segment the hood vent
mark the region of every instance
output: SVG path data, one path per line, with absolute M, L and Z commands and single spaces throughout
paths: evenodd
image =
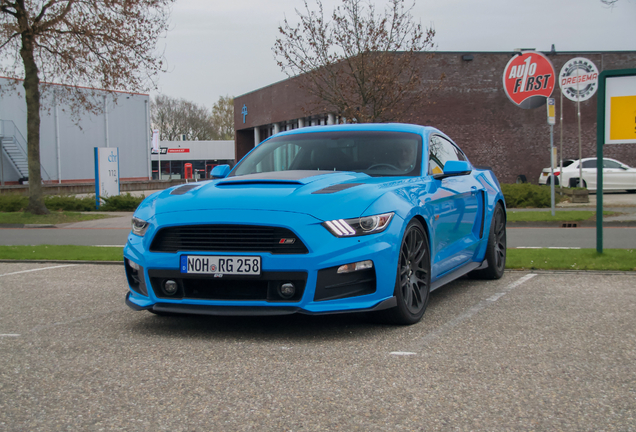
M 297 186 L 305 184 L 299 181 L 279 180 L 237 180 L 235 181 L 226 181 L 217 183 L 217 187 L 224 186 L 222 187 L 229 186 L 258 185 L 260 184 L 277 185 L 293 185 Z
M 170 195 L 182 195 L 186 193 L 191 190 L 200 186 L 199 184 L 190 184 L 179 187 L 176 188 L 170 192 Z
M 330 186 L 313 192 L 312 194 L 329 194 L 334 193 L 354 187 L 363 184 L 361 183 L 342 183 L 344 184 L 339 184 Z

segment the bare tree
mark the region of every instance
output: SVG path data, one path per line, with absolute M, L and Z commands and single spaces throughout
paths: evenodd
M 168 6 L 175 0 L 0 0 L 0 61 L 7 66 L 0 67 L 0 74 L 16 78 L 23 76 L 27 110 L 27 140 L 29 168 L 29 198 L 28 212 L 39 214 L 48 213 L 43 201 L 41 183 L 39 148 L 40 142 L 40 80 L 90 88 L 135 91 L 147 90 L 149 81 L 162 69 L 161 54 L 156 52 L 156 41 L 167 30 Z M 98 113 L 102 108 L 95 92 L 86 89 L 63 87 L 57 97 L 68 100 L 76 114 L 86 110 Z
M 227 96 L 221 96 L 217 102 L 214 105 L 212 109 L 212 121 L 216 136 L 215 139 L 224 140 L 230 140 L 234 139 L 234 116 L 233 97 Z
M 151 120 L 153 129 L 158 129 L 160 132 L 160 139 L 168 141 L 176 140 L 180 135 L 186 135 L 186 140 L 206 140 L 215 139 L 215 130 L 213 126 L 213 120 L 209 110 L 205 107 L 183 99 L 179 99 L 164 95 L 158 95 L 151 103 Z
M 301 84 L 323 107 L 347 118 L 360 122 L 369 122 L 401 120 L 409 107 L 423 97 L 424 93 L 421 89 L 420 68 L 417 62 L 418 53 L 433 47 L 434 29 L 422 29 L 421 24 L 415 23 L 411 14 L 413 6 L 407 7 L 404 0 L 391 0 L 383 13 L 377 13 L 373 5 L 362 0 L 342 0 L 342 5 L 335 8 L 329 21 L 325 16 L 321 0 L 316 0 L 317 11 L 311 10 L 305 0 L 305 13 L 295 10 L 301 22 L 294 27 L 285 19 L 279 29 L 280 35 L 273 49 L 279 65 L 288 76 L 300 75 Z
M 185 134 L 187 140 L 231 140 L 234 136 L 233 107 L 233 98 L 229 96 L 221 96 L 214 105 L 211 111 L 207 108 L 186 100 L 174 98 L 164 95 L 158 95 L 151 103 L 151 114 L 152 128 L 160 130 L 160 140 L 172 141 Z

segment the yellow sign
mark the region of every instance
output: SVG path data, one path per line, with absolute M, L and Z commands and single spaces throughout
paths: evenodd
M 631 140 L 636 139 L 636 96 L 616 96 L 610 98 L 610 103 L 611 115 L 609 129 L 610 140 Z
M 554 125 L 555 123 L 555 99 L 553 98 L 547 98 L 547 108 L 548 124 L 550 125 Z

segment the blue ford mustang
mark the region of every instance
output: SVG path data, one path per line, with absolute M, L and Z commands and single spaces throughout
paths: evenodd
M 185 313 L 219 315 L 275 315 L 297 313 L 317 314 L 370 311 L 386 321 L 398 324 L 414 324 L 423 317 L 431 291 L 467 273 L 482 278 L 500 278 L 504 271 L 506 251 L 506 221 L 504 197 L 493 172 L 472 166 L 462 151 L 445 135 L 435 128 L 401 124 L 360 124 L 302 128 L 277 134 L 257 146 L 230 171 L 229 165 L 217 166 L 213 171 L 214 180 L 177 186 L 149 196 L 136 210 L 124 254 L 129 290 L 125 301 L 131 308 L 161 314 Z

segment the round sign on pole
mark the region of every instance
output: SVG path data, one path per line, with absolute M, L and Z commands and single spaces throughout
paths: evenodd
M 539 107 L 546 103 L 546 98 L 552 94 L 555 86 L 555 72 L 551 63 L 547 57 L 540 53 L 533 51 L 525 51 L 513 57 L 508 63 L 504 71 L 503 78 L 503 83 L 506 94 L 511 101 L 518 106 L 525 109 L 531 109 Z
M 591 98 L 595 93 L 598 87 L 598 78 L 599 74 L 598 70 L 593 62 L 585 58 L 579 57 L 570 60 L 564 65 L 560 72 L 559 79 L 559 85 L 565 97 L 573 101 L 585 101 Z

